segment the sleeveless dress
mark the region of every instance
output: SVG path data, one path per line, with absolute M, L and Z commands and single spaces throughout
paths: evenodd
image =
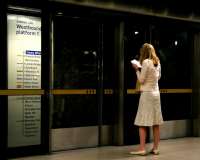
M 160 125 L 163 123 L 163 119 L 161 109 L 160 93 L 158 83 L 159 78 L 160 80 L 161 74 L 161 65 L 159 64 L 155 67 L 151 59 L 145 59 L 142 64 L 142 67 L 141 71 L 137 71 L 136 73 L 138 80 L 140 83 L 140 89 L 141 93 L 140 96 L 138 109 L 135 120 L 134 124 L 138 126 L 147 126 Z

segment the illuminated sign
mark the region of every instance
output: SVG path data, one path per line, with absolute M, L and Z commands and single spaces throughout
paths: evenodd
M 41 89 L 41 19 L 37 17 L 32 17 L 28 16 L 18 15 L 9 14 L 7 18 L 8 24 L 8 89 Z M 33 145 L 37 145 L 41 143 L 41 95 L 32 95 L 34 96 L 28 95 L 30 96 L 9 96 L 8 99 L 8 147 L 15 147 Z

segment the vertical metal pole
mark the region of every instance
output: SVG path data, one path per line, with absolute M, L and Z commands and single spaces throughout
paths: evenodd
M 42 123 L 41 132 L 42 132 L 41 141 L 42 149 L 42 153 L 49 153 L 49 144 L 50 136 L 49 138 L 50 124 L 50 109 L 49 98 L 50 78 L 50 72 L 49 74 L 50 68 L 50 50 L 51 52 L 50 45 L 51 41 L 50 40 L 50 28 L 51 26 L 49 8 L 49 4 L 48 0 L 45 0 L 45 2 L 43 2 L 42 9 L 42 28 L 41 32 L 42 38 L 42 73 L 41 77 L 42 81 L 41 86 L 43 87 L 41 88 L 45 90 L 45 95 L 42 96 L 42 104 L 41 108 L 42 120 L 41 118 Z
M 51 40 L 50 48 L 51 46 L 50 57 L 50 90 L 53 89 L 54 89 L 54 22 L 52 18 L 51 18 L 52 22 L 51 20 L 51 27 L 50 31 L 51 33 L 51 37 L 50 42 Z M 50 93 L 49 96 L 49 104 L 50 102 L 49 107 L 50 107 L 49 128 L 49 150 L 51 153 L 52 149 L 51 149 L 52 147 L 51 139 L 52 135 L 52 131 L 51 133 L 52 129 L 53 116 L 54 104 L 54 95 Z M 52 15 L 50 16 L 52 17 Z
M 200 40 L 200 33 L 196 32 L 194 36 L 194 50 L 193 63 L 192 70 L 193 70 L 192 86 L 193 91 L 192 96 L 192 110 L 194 119 L 193 122 L 193 136 L 200 136 L 200 125 L 199 127 L 200 119 L 200 75 L 199 71 L 200 65 L 199 61 L 200 57 L 200 46 L 199 48 Z
M 124 22 L 118 22 L 120 23 L 116 25 L 115 32 L 115 88 L 114 92 L 116 111 L 115 116 L 114 135 L 114 143 L 118 145 L 123 145 L 124 143 L 124 97 L 125 93 L 124 88 Z
M 99 146 L 102 146 L 102 131 L 103 119 L 102 115 L 103 117 L 103 97 L 104 93 L 102 92 L 104 92 L 103 87 L 103 24 L 100 24 L 99 27 L 99 48 L 98 63 L 97 61 L 98 65 L 98 87 L 97 92 L 98 90 L 97 94 L 98 98 L 98 142 Z

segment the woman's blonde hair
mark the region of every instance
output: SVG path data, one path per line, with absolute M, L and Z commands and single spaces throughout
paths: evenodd
M 140 50 L 140 56 L 139 60 L 142 65 L 143 60 L 147 59 L 151 59 L 152 60 L 154 65 L 156 66 L 158 65 L 160 61 L 156 54 L 154 47 L 150 44 L 148 43 L 144 43 Z

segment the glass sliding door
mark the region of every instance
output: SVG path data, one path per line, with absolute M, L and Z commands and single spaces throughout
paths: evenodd
M 131 67 L 130 60 L 134 58 L 139 52 L 141 45 L 145 42 L 149 42 L 153 44 L 160 59 L 162 68 L 162 75 L 159 81 L 159 85 L 161 94 L 161 105 L 164 121 L 167 122 L 163 125 L 163 133 L 161 133 L 161 138 L 165 139 L 170 137 L 172 138 L 177 136 L 182 137 L 190 135 L 192 133 L 185 130 L 191 130 L 192 106 L 191 107 L 192 97 L 191 68 L 192 42 L 191 33 L 188 27 L 179 27 L 181 26 L 185 26 L 181 23 L 173 23 L 173 21 L 168 21 L 168 23 L 162 19 L 156 19 L 150 23 L 146 24 L 136 24 L 138 23 L 131 24 L 127 24 L 125 30 L 125 44 L 126 64 L 125 62 L 126 71 L 125 75 L 126 79 L 127 90 L 125 110 L 125 124 L 126 128 L 125 133 L 125 143 L 130 144 L 139 143 L 139 140 L 137 127 L 134 127 L 134 120 L 136 115 L 139 99 L 139 94 L 137 94 L 137 82 L 135 73 Z M 177 132 L 173 130 L 171 134 L 165 134 L 164 132 L 169 133 L 168 130 L 174 126 L 180 126 L 180 128 Z M 149 130 L 148 136 L 147 140 L 152 140 L 153 135 L 151 130 Z M 169 127 L 165 124 L 169 124 Z M 180 110 L 180 105 L 181 107 L 181 113 Z
M 114 55 L 114 32 L 112 26 L 114 25 L 105 25 L 93 20 L 79 17 L 67 17 L 58 15 L 53 18 L 53 50 L 52 81 L 53 83 L 51 92 L 52 96 L 51 100 L 52 104 L 52 151 L 88 147 L 95 147 L 101 145 L 107 145 L 112 143 L 112 126 L 114 122 L 113 97 L 113 69 L 114 63 L 113 59 Z
M 63 16 L 55 16 L 53 28 L 54 36 L 54 45 L 53 68 L 53 92 L 54 96 L 53 99 L 52 140 L 52 150 L 59 150 L 86 147 L 93 147 L 98 145 L 98 101 L 97 97 L 98 79 L 98 74 L 99 42 L 99 24 L 76 17 L 72 18 L 66 18 Z M 63 141 L 62 145 L 58 142 Z
M 170 23 L 167 25 L 162 25 L 158 24 L 153 26 L 152 33 L 152 41 L 156 49 L 161 61 L 162 69 L 162 77 L 160 81 L 160 88 L 162 93 L 161 95 L 163 107 L 163 115 L 165 120 L 177 120 L 190 119 L 192 115 L 191 114 L 191 92 L 192 94 L 191 71 L 192 43 L 190 30 L 185 27 L 179 27 L 185 25 Z M 181 107 L 181 113 L 180 110 L 180 105 Z

